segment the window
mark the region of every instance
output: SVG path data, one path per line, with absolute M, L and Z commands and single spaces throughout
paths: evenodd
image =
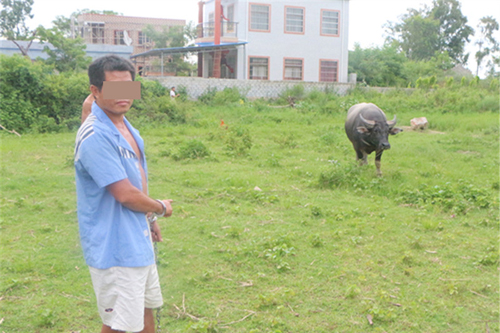
M 141 31 L 139 31 L 138 34 L 138 44 L 141 45 L 150 44 L 152 42 L 151 38 L 149 38 L 146 34 Z
M 321 13 L 321 35 L 335 36 L 339 36 L 339 20 L 340 22 L 339 14 L 340 16 L 339 11 L 327 10 L 322 10 Z
M 298 7 L 285 7 L 285 33 L 304 33 L 304 15 L 305 9 Z
M 210 12 L 208 16 L 208 26 L 206 27 L 206 31 L 205 33 L 206 37 L 213 37 L 215 32 L 215 14 L 214 12 Z
M 227 13 L 226 17 L 228 20 L 227 31 L 230 32 L 234 32 L 235 28 L 234 23 L 234 5 L 229 5 L 227 8 Z
M 115 30 L 114 33 L 114 44 L 117 45 L 125 45 L 124 37 L 124 33 L 123 30 Z
M 254 31 L 270 32 L 270 5 L 250 4 L 250 26 L 249 30 Z
M 319 81 L 322 82 L 337 82 L 338 80 L 338 61 L 332 60 L 320 60 L 320 76 Z
M 285 57 L 284 64 L 284 80 L 302 80 L 303 78 L 303 59 L 286 59 Z
M 82 37 L 83 37 L 89 42 L 93 44 L 104 44 L 104 29 L 105 25 L 104 23 L 92 22 L 84 22 L 84 27 L 82 31 Z
M 249 60 L 249 79 L 253 79 L 266 80 L 268 79 L 269 67 L 269 58 L 265 57 L 250 57 Z

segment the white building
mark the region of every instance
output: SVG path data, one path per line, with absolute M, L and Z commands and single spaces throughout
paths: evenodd
M 348 82 L 348 30 L 349 0 L 250 0 L 209 0 L 200 3 L 198 39 L 196 43 L 200 49 L 206 48 L 210 51 L 199 54 L 199 76 L 242 79 L 277 80 L 292 80 L 316 82 Z M 217 16 L 221 17 L 220 24 L 216 21 Z

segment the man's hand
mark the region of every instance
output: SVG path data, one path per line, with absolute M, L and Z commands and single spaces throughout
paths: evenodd
M 151 224 L 151 233 L 153 242 L 162 242 L 163 240 L 161 234 L 160 228 L 157 221 L 156 221 Z
M 94 101 L 94 96 L 91 94 L 87 96 L 87 97 L 83 103 L 82 106 L 81 123 L 83 123 L 91 112 L 91 108 Z
M 174 201 L 171 199 L 165 199 L 167 200 L 162 200 L 166 207 L 166 212 L 164 216 L 162 217 L 170 217 L 172 215 L 173 211 L 171 204 Z

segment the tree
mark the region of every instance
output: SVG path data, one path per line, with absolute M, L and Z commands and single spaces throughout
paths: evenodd
M 154 43 L 155 48 L 182 47 L 188 46 L 196 36 L 196 28 L 191 21 L 188 25 L 184 26 L 163 27 L 163 31 L 159 31 L 149 24 L 144 30 L 144 34 L 151 39 Z M 164 59 L 164 69 L 169 72 L 173 72 L 177 75 L 181 74 L 186 75 L 191 71 L 194 70 L 194 66 L 185 60 L 185 56 L 182 54 L 171 54 L 168 59 Z
M 26 18 L 32 19 L 34 16 L 31 12 L 34 0 L 0 0 L 0 2 L 3 8 L 0 12 L 0 36 L 4 37 L 8 40 L 12 41 L 19 49 L 24 56 L 28 56 L 28 52 L 33 40 L 36 36 L 37 30 L 30 30 L 26 25 Z M 18 43 L 18 41 L 29 41 L 29 44 L 25 47 Z
M 54 47 L 45 46 L 43 52 L 47 53 L 49 57 L 45 62 L 50 65 L 54 65 L 54 68 L 60 72 L 83 70 L 87 68 L 91 61 L 91 57 L 86 56 L 86 46 L 83 39 L 79 37 L 74 38 L 68 38 L 63 31 L 60 30 L 55 27 L 51 29 L 46 29 L 42 27 L 37 28 L 39 32 L 38 34 L 41 41 L 50 43 Z
M 461 6 L 458 0 L 433 0 L 432 8 L 425 6 L 421 9 L 408 9 L 408 13 L 402 16 L 401 22 L 396 23 L 390 22 L 385 26 L 389 36 L 387 41 L 392 44 L 397 45 L 407 56 L 410 60 L 429 60 L 437 53 L 448 52 L 449 56 L 457 63 L 466 63 L 468 59 L 468 54 L 464 54 L 465 43 L 470 41 L 470 36 L 474 34 L 474 30 L 466 24 L 468 19 L 461 13 Z
M 437 50 L 441 52 L 447 51 L 450 57 L 463 64 L 467 62 L 468 58 L 468 54 L 464 54 L 465 43 L 470 41 L 470 36 L 475 34 L 473 28 L 467 25 L 468 19 L 461 13 L 461 3 L 457 0 L 433 0 L 433 6 L 434 6 L 428 15 L 439 22 L 440 49 Z
M 498 43 L 493 35 L 495 31 L 499 31 L 499 24 L 496 19 L 491 16 L 488 16 L 481 18 L 480 22 L 478 25 L 479 30 L 481 35 L 475 43 L 479 48 L 475 55 L 477 65 L 476 76 L 478 75 L 481 64 L 485 58 L 491 55 L 494 58 L 488 62 L 489 67 L 494 66 L 495 53 L 500 51 L 499 43 Z
M 349 51 L 349 72 L 357 74 L 358 80 L 366 83 L 371 86 L 398 86 L 405 85 L 406 81 L 402 74 L 404 65 L 408 60 L 403 53 L 398 52 L 397 48 L 392 46 L 387 45 L 382 48 L 373 48 L 363 49 L 356 43 L 354 51 Z
M 357 74 L 358 80 L 366 83 L 371 86 L 406 86 L 410 83 L 414 83 L 421 77 L 429 77 L 434 76 L 439 80 L 444 79 L 450 69 L 454 67 L 453 59 L 451 59 L 446 51 L 441 53 L 437 52 L 428 60 L 422 61 L 414 61 L 410 60 L 401 52 L 395 46 L 387 45 L 381 48 L 376 48 L 362 49 L 356 43 L 354 51 L 349 51 L 349 72 Z

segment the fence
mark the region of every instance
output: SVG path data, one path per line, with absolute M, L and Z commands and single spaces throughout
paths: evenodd
M 316 90 L 323 91 L 334 92 L 340 95 L 345 95 L 349 90 L 354 88 L 356 84 L 348 83 L 337 83 L 282 81 L 254 80 L 219 79 L 211 78 L 186 77 L 173 76 L 169 77 L 149 78 L 149 79 L 158 81 L 165 87 L 170 88 L 174 86 L 178 88 L 182 86 L 186 88 L 189 99 L 196 99 L 209 89 L 223 90 L 225 88 L 236 88 L 248 98 L 276 98 L 285 91 L 296 85 L 302 85 L 305 92 L 310 92 Z

